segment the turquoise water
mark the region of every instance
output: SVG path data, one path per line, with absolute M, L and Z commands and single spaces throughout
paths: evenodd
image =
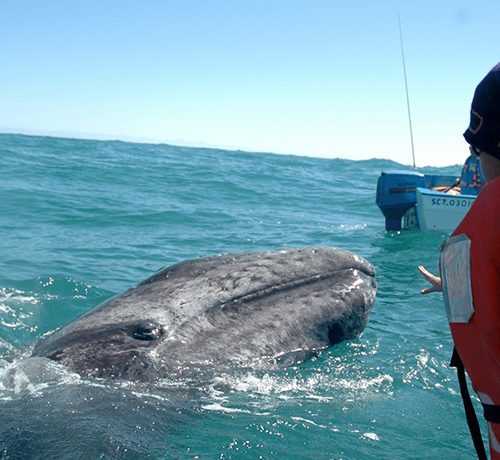
M 386 160 L 350 161 L 118 142 L 63 139 L 2 134 L 0 138 L 0 251 L 0 458 L 206 458 L 429 459 L 442 458 L 467 459 L 473 456 L 454 372 L 448 365 L 452 345 L 440 297 L 419 295 L 423 285 L 416 268 L 419 263 L 437 270 L 437 249 L 446 234 L 415 232 L 386 234 L 382 217 L 374 202 L 378 172 L 402 166 Z M 379 289 L 368 327 L 361 337 L 323 351 L 317 358 L 294 367 L 275 371 L 244 371 L 220 374 L 210 385 L 168 379 L 153 388 L 130 383 L 85 380 L 46 360 L 26 357 L 37 337 L 62 325 L 110 297 L 130 287 L 163 266 L 203 255 L 309 245 L 335 246 L 351 250 L 369 259 L 377 268 Z M 434 172 L 459 174 L 460 166 L 427 169 Z

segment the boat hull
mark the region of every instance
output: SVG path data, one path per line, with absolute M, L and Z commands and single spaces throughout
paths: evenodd
M 422 188 L 416 188 L 416 202 L 415 211 L 418 228 L 422 230 L 436 230 L 450 232 L 460 223 L 472 205 L 476 197 L 471 195 L 451 195 Z
M 413 171 L 388 171 L 380 174 L 377 184 L 376 202 L 385 218 L 385 227 L 387 231 L 397 231 L 409 229 L 432 230 L 450 232 L 458 225 L 472 205 L 477 196 L 461 194 L 456 186 L 460 179 L 454 176 L 424 174 Z

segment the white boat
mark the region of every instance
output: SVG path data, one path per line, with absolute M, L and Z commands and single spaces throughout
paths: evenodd
M 484 182 L 477 157 L 472 155 L 466 160 L 460 177 L 445 175 L 422 174 L 415 171 L 390 171 L 381 173 L 378 180 L 377 187 L 376 202 L 385 217 L 385 227 L 387 231 L 399 231 L 405 229 L 436 230 L 450 232 L 456 228 L 472 205 L 481 186 Z M 400 40 L 405 83 L 413 165 L 415 169 L 415 157 L 409 98 L 401 23 L 399 18 Z
M 463 218 L 475 200 L 475 195 L 460 194 L 455 186 L 458 180 L 456 176 L 422 174 L 414 171 L 390 171 L 381 173 L 378 180 L 376 202 L 385 217 L 385 226 L 387 231 L 398 231 L 408 229 L 435 230 L 449 232 L 453 230 Z

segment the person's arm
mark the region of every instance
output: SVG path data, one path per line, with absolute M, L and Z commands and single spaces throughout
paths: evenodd
M 421 290 L 421 294 L 428 294 L 434 292 L 442 292 L 442 283 L 441 278 L 431 273 L 426 269 L 422 266 L 418 266 L 418 269 L 422 275 L 431 285 L 429 288 Z

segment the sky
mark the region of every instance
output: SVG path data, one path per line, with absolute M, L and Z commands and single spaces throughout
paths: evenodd
M 500 0 L 77 0 L 0 0 L 0 132 L 162 143 L 357 160 L 383 157 L 407 165 L 413 164 L 398 17 L 401 21 L 415 153 L 416 167 L 461 164 L 469 153 L 462 135 L 468 125 L 470 104 L 476 85 L 500 59 Z

